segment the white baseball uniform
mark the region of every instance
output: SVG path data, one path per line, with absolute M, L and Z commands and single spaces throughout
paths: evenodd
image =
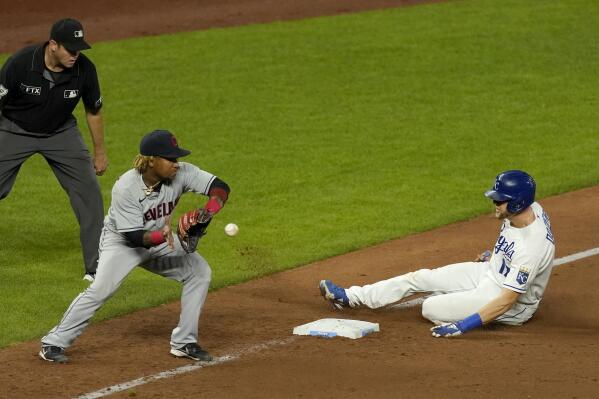
M 166 242 L 150 248 L 135 247 L 122 233 L 140 230 L 158 230 L 164 227 L 166 217 L 172 213 L 182 194 L 186 192 L 193 192 L 206 195 L 215 176 L 188 163 L 179 162 L 180 167 L 175 177 L 168 182 L 164 182 L 149 193 L 140 173 L 134 169 L 130 170 L 122 175 L 113 187 L 111 205 L 105 220 L 99 247 L 100 257 L 95 281 L 72 302 L 59 324 L 52 329 L 42 340 L 42 345 L 50 345 L 66 348 L 81 334 L 95 313 L 117 290 L 126 276 L 138 265 L 152 272 L 182 283 L 181 310 L 179 325 L 173 330 L 171 337 L 171 346 L 178 349 L 187 343 L 197 343 L 199 316 L 208 291 L 211 275 L 211 269 L 205 260 L 197 253 L 186 253 L 182 248 L 178 239 L 174 238 L 175 250 L 170 249 Z
M 507 219 L 504 220 L 490 260 L 486 262 L 468 262 L 454 264 L 431 270 L 423 269 L 362 287 L 354 286 L 345 290 L 351 306 L 365 305 L 371 308 L 379 308 L 396 302 L 407 296 L 418 293 L 429 292 L 435 294 L 426 299 L 422 306 L 422 313 L 424 317 L 438 324 L 458 321 L 476 312 L 497 296 L 504 287 L 520 294 L 514 306 L 504 314 L 498 317 L 495 321 L 507 324 L 521 324 L 530 319 L 538 307 L 550 277 L 555 251 L 554 239 L 551 229 L 549 218 L 540 205 L 536 202 L 531 205 L 536 221 L 523 228 L 514 228 Z

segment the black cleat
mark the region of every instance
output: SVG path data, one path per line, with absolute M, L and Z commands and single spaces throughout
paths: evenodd
M 68 363 L 68 357 L 64 353 L 64 349 L 60 347 L 48 345 L 43 345 L 41 351 L 40 349 L 39 355 L 42 359 L 50 362 L 63 363 Z
M 177 357 L 185 357 L 194 360 L 199 361 L 210 362 L 213 358 L 209 353 L 203 350 L 200 346 L 195 343 L 189 343 L 180 348 L 176 349 L 172 348 L 170 352 L 173 355 Z

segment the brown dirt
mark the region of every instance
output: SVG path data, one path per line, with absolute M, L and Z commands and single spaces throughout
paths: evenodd
M 92 44 L 101 41 L 193 30 L 286 20 L 300 19 L 321 16 L 434 2 L 442 0 L 172 0 L 168 1 L 152 0 L 104 0 L 75 2 L 64 0 L 13 1 L 4 0 L 0 2 L 0 53 L 12 52 L 26 45 L 44 41 L 48 37 L 50 28 L 54 21 L 69 16 L 79 19 L 84 25 L 86 32 L 86 39 Z
M 534 398 L 561 397 L 591 398 L 599 391 L 598 367 L 599 299 L 598 257 L 588 258 L 556 268 L 543 303 L 532 321 L 521 327 L 489 326 L 457 339 L 433 339 L 428 334 L 429 324 L 420 315 L 420 307 L 398 310 L 334 312 L 318 295 L 317 280 L 331 278 L 343 285 L 373 282 L 422 267 L 433 267 L 469 259 L 495 241 L 499 223 L 488 215 L 372 247 L 211 293 L 202 318 L 201 343 L 216 356 L 223 356 L 272 339 L 291 339 L 290 343 L 240 357 L 239 359 L 172 378 L 154 382 L 111 396 L 116 398 L 209 397 L 213 398 L 314 397 L 396 398 L 401 397 L 497 398 L 509 396 Z M 66 365 L 52 365 L 37 359 L 38 341 L 19 344 L 0 350 L 0 398 L 67 398 L 191 363 L 168 355 L 170 329 L 178 319 L 178 302 L 92 325 L 68 352 L 73 362 Z M 29 10 L 24 2 L 14 2 L 0 15 L 1 51 L 11 51 L 32 39 L 45 38 L 49 23 L 67 10 L 86 24 L 91 42 L 134 35 L 295 18 L 401 5 L 419 1 L 347 1 L 300 0 L 281 3 L 267 0 L 172 1 L 168 7 L 155 0 L 143 2 L 147 15 L 136 9 L 141 2 L 96 1 L 85 10 L 67 8 L 65 0 L 39 2 Z M 598 246 L 599 186 L 540 201 L 551 215 L 557 242 L 557 258 Z M 291 337 L 292 327 L 324 317 L 340 317 L 379 322 L 382 332 L 358 340 Z M 79 8 L 83 2 L 70 5 Z
M 365 309 L 334 312 L 319 296 L 317 285 L 320 278 L 331 278 L 342 284 L 373 282 L 421 267 L 436 267 L 447 263 L 466 260 L 494 243 L 499 224 L 489 215 L 340 256 L 243 284 L 222 289 L 209 295 L 202 320 L 201 343 L 216 356 L 224 356 L 273 339 L 288 339 L 294 326 L 325 317 L 351 318 L 381 323 L 381 332 L 359 340 L 294 337 L 290 343 L 241 357 L 237 360 L 148 384 L 110 396 L 118 398 L 184 398 L 201 396 L 218 398 L 305 397 L 393 397 L 504 398 L 511 389 L 516 397 L 541 398 L 592 398 L 598 391 L 599 326 L 598 259 L 593 257 L 557 267 L 540 309 L 532 320 L 522 327 L 490 326 L 456 339 L 433 339 L 428 332 L 430 324 L 420 316 L 420 308 L 374 311 Z M 0 397 L 21 398 L 67 398 L 185 365 L 187 361 L 173 358 L 168 354 L 168 337 L 177 320 L 179 303 L 172 303 L 91 326 L 69 351 L 72 362 L 66 365 L 52 365 L 37 359 L 38 341 L 20 344 L 1 350 Z M 598 247 L 599 227 L 597 223 L 599 186 L 540 201 L 552 217 L 559 257 Z

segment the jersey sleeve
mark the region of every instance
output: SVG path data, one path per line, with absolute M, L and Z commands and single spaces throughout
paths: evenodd
M 188 163 L 180 163 L 180 167 L 183 172 L 183 192 L 192 192 L 207 195 L 210 187 L 216 176 L 193 165 Z
M 130 195 L 127 191 L 116 189 L 112 193 L 112 200 L 111 204 L 113 221 L 118 232 L 123 233 L 143 229 L 144 227 L 143 210 L 138 200 Z
M 512 259 L 511 266 L 503 284 L 503 287 L 519 293 L 525 293 L 528 289 L 535 277 L 538 271 L 538 261 L 526 254 L 521 254 L 523 255 L 516 256 Z
M 0 111 L 3 107 L 14 90 L 13 84 L 14 80 L 13 71 L 14 62 L 11 56 L 5 63 L 0 71 Z
M 84 84 L 84 89 L 82 95 L 82 99 L 86 109 L 87 109 L 94 113 L 98 112 L 102 108 L 103 100 L 101 95 L 99 83 L 96 69 L 94 65 L 91 61 L 87 62 Z

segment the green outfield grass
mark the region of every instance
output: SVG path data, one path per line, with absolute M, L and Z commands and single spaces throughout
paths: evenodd
M 212 30 L 95 44 L 88 54 L 98 66 L 105 102 L 104 114 L 111 169 L 100 180 L 108 209 L 112 184 L 130 165 L 142 135 L 155 128 L 171 128 L 182 146 L 194 152 L 186 159 L 219 176 L 233 187 L 230 202 L 213 223 L 200 248 L 214 270 L 213 289 L 490 212 L 490 204 L 482 195 L 498 172 L 512 168 L 524 168 L 536 177 L 540 198 L 599 183 L 597 121 L 599 82 L 599 4 L 595 1 L 480 0 L 451 2 L 301 21 Z M 58 321 L 73 297 L 84 288 L 77 224 L 65 196 L 42 157 L 36 156 L 25 163 L 11 195 L 0 203 L 0 346 L 40 337 Z M 101 311 L 95 321 L 179 298 L 179 285 L 143 271 L 136 271 Z M 221 232 L 228 221 L 239 224 L 241 232 L 232 239 Z M 177 210 L 177 215 L 199 203 L 196 197 L 186 195 Z

